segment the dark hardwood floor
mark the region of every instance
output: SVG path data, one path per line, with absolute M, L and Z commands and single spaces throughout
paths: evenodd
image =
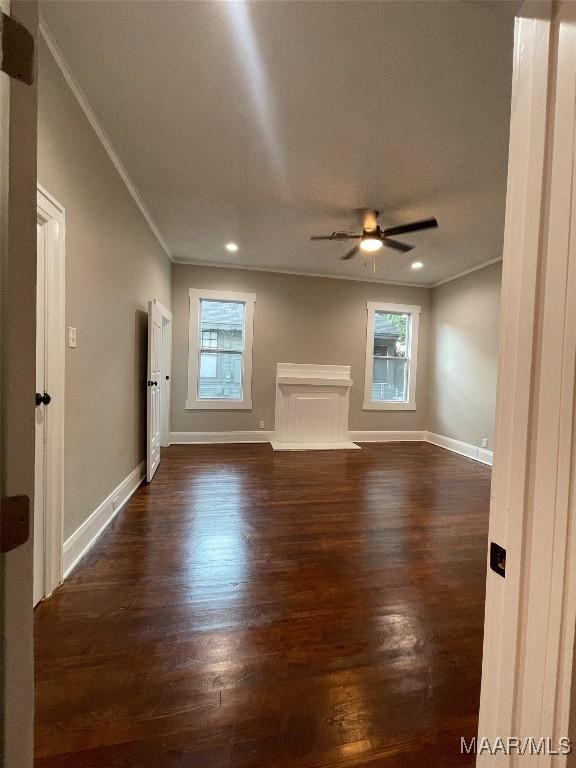
M 62 587 L 36 609 L 36 767 L 41 768 L 316 768 L 324 767 L 418 768 L 474 765 L 472 756 L 460 756 L 460 736 L 471 737 L 476 733 L 480 678 L 490 469 L 425 443 L 365 444 L 362 451 L 274 452 L 266 445 L 173 446 L 165 451 L 154 483 L 141 488 Z

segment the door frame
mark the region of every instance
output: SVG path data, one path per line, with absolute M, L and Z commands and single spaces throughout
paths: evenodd
M 7 453 L 4 437 L 5 431 L 4 407 L 6 399 L 6 388 L 4 384 L 4 368 L 6 364 L 5 337 L 7 326 L 4 313 L 9 305 L 8 282 L 5 276 L 9 268 L 10 182 L 9 170 L 10 152 L 10 81 L 8 75 L 0 71 L 0 374 L 0 499 L 7 495 L 7 477 L 4 469 Z M 0 765 L 6 761 L 7 724 L 5 713 L 7 708 L 9 679 L 8 663 L 14 663 L 12 656 L 16 656 L 14 652 L 14 642 L 10 645 L 10 639 L 3 632 L 0 636 Z M 9 596 L 5 594 L 9 588 L 8 580 L 10 564 L 5 554 L 0 552 L 0 627 L 9 626 L 10 617 Z M 10 0 L 0 0 L 0 11 L 10 14 Z M 16 683 L 27 679 L 16 671 Z M 27 626 L 21 621 L 19 629 L 23 626 L 27 630 Z M 20 575 L 16 569 L 16 576 Z
M 516 20 L 508 182 L 503 267 L 495 445 L 489 532 L 489 540 L 506 548 L 506 578 L 487 568 L 484 646 L 478 739 L 494 742 L 499 738 L 552 738 L 554 747 L 568 733 L 576 605 L 576 452 L 574 399 L 576 388 L 576 110 L 574 99 L 576 84 L 576 7 L 567 2 L 526 2 Z M 477 766 L 517 766 L 522 759 L 517 753 L 484 752 L 477 757 Z M 566 755 L 541 754 L 532 762 L 540 768 L 566 765 Z
M 37 221 L 47 227 L 45 281 L 47 301 L 45 337 L 46 353 L 46 390 L 51 396 L 52 400 L 46 411 L 45 513 L 44 580 L 44 598 L 49 596 L 63 579 L 64 468 L 65 394 L 65 208 L 38 183 L 37 188 Z
M 34 499 L 34 426 L 36 295 L 36 221 L 37 83 L 27 85 L 0 71 L 0 306 L 0 365 L 3 373 L 0 378 L 1 414 L 0 461 L 0 488 L 2 496 L 23 495 Z M 33 677 L 32 541 L 30 536 L 24 544 L 6 553 L 0 553 L 0 738 L 0 764 L 5 768 L 33 768 L 33 712 L 34 700 Z M 38 3 L 34 0 L 28 2 L 0 0 L 2 10 L 17 17 L 36 40 L 38 21 Z
M 172 312 L 162 305 L 160 302 L 156 301 L 156 305 L 160 310 L 162 317 L 162 336 L 161 371 L 161 429 L 160 440 L 162 448 L 170 445 L 170 411 L 171 407 L 172 341 L 173 316 Z

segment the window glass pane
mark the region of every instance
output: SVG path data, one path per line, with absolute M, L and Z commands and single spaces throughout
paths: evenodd
M 218 363 L 218 358 L 217 353 L 213 353 L 201 352 L 200 359 L 200 379 L 215 378 L 217 377 Z
M 202 352 L 200 354 L 200 367 L 198 389 L 198 399 L 225 399 L 242 400 L 242 354 L 231 352 Z
M 232 302 L 208 300 L 202 299 L 201 304 L 201 332 L 200 336 L 203 349 L 207 348 L 243 351 L 243 339 L 245 304 L 238 302 Z
M 407 401 L 407 376 L 408 364 L 407 360 L 401 359 L 374 357 L 373 368 L 372 401 Z
M 374 340 L 374 349 L 373 351 L 375 356 L 405 357 L 407 348 L 407 339 L 409 332 L 409 328 L 410 316 L 406 314 L 376 311 L 374 319 L 375 323 Z
M 210 331 L 206 330 L 202 332 L 202 348 L 217 348 L 217 342 L 218 340 L 216 331 Z

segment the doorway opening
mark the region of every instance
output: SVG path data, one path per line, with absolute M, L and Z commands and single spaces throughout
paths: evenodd
M 64 428 L 65 350 L 64 341 L 65 305 L 65 209 L 39 185 L 37 192 L 37 249 L 36 370 L 35 449 L 34 543 L 33 578 L 33 606 L 49 595 L 62 580 L 62 544 L 64 455 L 63 450 Z
M 161 379 L 161 446 L 166 447 L 170 445 L 170 415 L 171 393 L 171 371 L 172 349 L 172 313 L 162 307 L 162 356 Z

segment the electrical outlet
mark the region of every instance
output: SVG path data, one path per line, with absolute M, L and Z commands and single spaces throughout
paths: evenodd
M 68 327 L 68 348 L 77 348 L 77 331 L 75 327 Z
M 483 438 L 481 444 L 482 448 L 486 449 L 488 444 L 487 438 Z
M 264 420 L 260 420 L 259 423 L 259 427 L 260 429 L 264 429 L 265 428 L 265 424 Z
M 120 505 L 121 501 L 121 499 L 120 495 L 117 495 L 112 501 L 112 505 L 113 511 L 116 511 Z

